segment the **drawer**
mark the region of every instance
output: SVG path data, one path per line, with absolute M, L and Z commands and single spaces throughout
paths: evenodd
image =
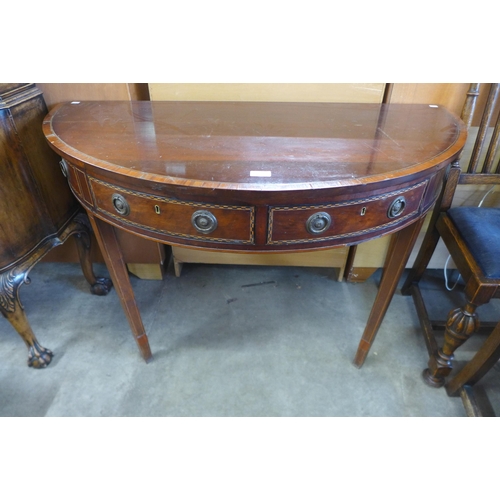
M 254 244 L 255 222 L 254 208 L 247 206 L 209 204 L 185 201 L 135 191 L 118 187 L 95 178 L 89 177 L 89 181 L 95 208 L 100 214 L 119 222 L 121 226 L 130 226 L 178 239 L 184 239 L 196 241 L 210 241 L 223 243 L 246 244 Z
M 274 206 L 269 209 L 267 241 L 267 245 L 288 245 L 308 243 L 314 241 L 323 242 L 354 238 L 397 226 L 419 214 L 419 210 L 428 181 L 426 180 L 416 185 L 377 196 L 338 203 L 298 206 Z

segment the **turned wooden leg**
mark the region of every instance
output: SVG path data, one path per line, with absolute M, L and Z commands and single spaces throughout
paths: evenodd
M 147 336 L 144 328 L 139 310 L 136 303 L 128 272 L 119 243 L 117 239 L 114 227 L 89 214 L 90 221 L 99 245 L 104 257 L 114 285 L 122 305 L 134 337 L 144 360 L 148 362 L 152 359 L 152 356 Z
M 88 218 L 85 213 L 80 213 L 73 219 L 72 224 L 73 227 L 71 231 L 74 235 L 81 265 L 84 276 L 91 286 L 91 293 L 96 295 L 103 296 L 107 294 L 112 287 L 112 282 L 110 279 L 103 277 L 96 277 L 93 271 L 93 267 L 90 254 L 91 248 L 91 226 Z
M 472 386 L 476 383 L 497 363 L 500 358 L 500 323 L 498 323 L 491 334 L 487 338 L 481 347 L 474 356 L 461 371 L 445 384 L 448 396 L 458 396 L 464 386 Z
M 0 275 L 0 312 L 11 324 L 21 337 L 28 348 L 28 366 L 35 368 L 44 368 L 50 364 L 53 354 L 50 350 L 45 348 L 40 345 L 33 332 L 24 311 L 24 309 L 19 299 L 19 288 L 23 283 L 27 281 L 27 270 L 22 270 L 18 268 L 14 268 Z
M 476 310 L 477 306 L 468 301 L 465 307 L 452 310 L 448 316 L 444 337 L 444 343 L 443 348 L 438 350 L 434 355 L 430 357 L 428 367 L 423 373 L 424 380 L 429 386 L 436 387 L 442 387 L 445 382 L 445 377 L 451 372 L 454 355 L 455 350 L 463 344 L 479 327 L 479 319 Z
M 423 218 L 410 225 L 394 234 L 391 241 L 386 258 L 382 277 L 377 295 L 369 316 L 364 332 L 354 359 L 354 363 L 359 369 L 363 364 L 386 313 L 395 291 L 423 222 Z

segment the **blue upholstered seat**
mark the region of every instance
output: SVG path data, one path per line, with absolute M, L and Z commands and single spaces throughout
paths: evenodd
M 447 213 L 452 220 L 477 263 L 487 278 L 500 279 L 500 208 L 480 207 L 457 207 L 449 210 Z

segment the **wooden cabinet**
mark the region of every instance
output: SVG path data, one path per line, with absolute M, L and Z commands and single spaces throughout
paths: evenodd
M 0 304 L 0 310 L 24 340 L 29 350 L 28 365 L 38 368 L 46 366 L 52 358 L 52 353 L 39 344 L 29 324 L 19 298 L 19 287 L 28 280 L 28 271 L 54 247 L 61 245 L 71 234 L 76 236 L 78 250 L 86 278 L 91 283 L 93 294 L 106 294 L 112 283 L 105 279 L 97 279 L 93 275 L 89 252 L 90 236 L 88 221 L 81 210 L 79 204 L 70 191 L 59 166 L 60 157 L 51 150 L 42 133 L 42 122 L 47 110 L 40 91 L 34 84 L 0 84 Z

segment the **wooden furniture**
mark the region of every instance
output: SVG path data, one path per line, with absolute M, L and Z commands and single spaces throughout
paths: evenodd
M 40 90 L 33 84 L 0 84 L 0 306 L 0 310 L 23 339 L 28 348 L 28 365 L 37 368 L 47 367 L 52 358 L 52 352 L 40 345 L 31 328 L 19 298 L 19 286 L 29 281 L 28 274 L 32 267 L 54 247 L 61 244 L 71 235 L 75 235 L 84 275 L 91 285 L 92 293 L 103 295 L 109 291 L 111 284 L 110 280 L 94 276 L 90 259 L 90 226 L 86 216 L 70 191 L 59 167 L 60 159 L 48 146 L 42 132 L 42 122 L 47 110 Z
M 43 93 L 44 99 L 49 110 L 58 104 L 70 101 L 85 100 L 149 100 L 148 84 L 128 83 L 36 83 Z M 125 261 L 130 272 L 142 279 L 152 279 L 159 280 L 163 279 L 166 266 L 169 260 L 170 253 L 168 246 L 138 237 L 125 231 L 118 230 L 117 234 L 124 256 Z M 78 254 L 75 244 L 70 240 L 67 244 L 60 246 L 45 257 L 43 261 L 62 262 L 78 262 Z M 104 262 L 94 238 L 92 238 L 93 247 L 92 256 L 95 262 Z
M 390 104 L 431 104 L 443 106 L 450 111 L 460 116 L 469 84 L 465 83 L 386 83 L 383 102 Z M 390 236 L 388 236 L 365 242 L 359 245 L 350 247 L 348 260 L 346 265 L 345 278 L 348 282 L 363 282 L 383 265 L 385 257 L 390 241 Z M 443 245 L 439 244 L 434 253 L 428 267 L 434 269 L 442 269 L 447 258 L 447 252 Z M 429 214 L 428 214 L 405 268 L 411 268 L 428 226 Z M 479 107 L 482 103 L 482 98 L 478 102 Z M 465 196 L 470 197 L 468 192 Z
M 321 102 L 382 103 L 386 84 L 382 83 L 323 83 L 319 84 L 309 83 L 255 83 L 195 84 L 149 83 L 149 92 L 151 101 L 228 101 L 287 102 Z M 239 253 L 219 251 L 215 252 L 184 247 L 174 246 L 171 251 L 175 274 L 179 278 L 184 263 L 283 266 L 314 267 L 334 268 L 338 281 L 342 281 L 350 247 L 337 247 L 314 252 L 272 253 Z
M 466 139 L 465 125 L 442 107 L 367 104 L 208 102 L 76 102 L 57 107 L 44 120 L 43 129 L 49 143 L 64 159 L 71 188 L 87 211 L 136 341 L 145 360 L 151 359 L 150 347 L 135 300 L 114 228 L 119 227 L 152 240 L 187 247 L 238 252 L 290 252 L 321 249 L 354 244 L 387 234 L 394 234 L 379 289 L 354 361 L 359 368 L 364 361 L 385 314 L 425 215 L 438 197 L 448 166 L 458 157 Z
M 449 396 L 460 396 L 464 405 L 468 417 L 483 417 L 484 413 L 478 401 L 474 392 L 475 385 L 490 371 L 500 358 L 500 321 L 470 361 L 446 383 L 446 391 Z
M 476 309 L 496 297 L 500 297 L 500 267 L 498 263 L 498 250 L 500 246 L 500 209 L 485 207 L 462 207 L 450 208 L 457 184 L 485 184 L 494 185 L 500 183 L 500 163 L 494 163 L 498 149 L 500 132 L 500 118 L 498 118 L 483 162 L 479 162 L 499 92 L 500 84 L 493 84 L 491 88 L 469 165 L 463 173 L 457 161 L 453 163 L 440 201 L 436 206 L 426 237 L 413 267 L 403 287 L 403 293 L 412 295 L 419 315 L 429 355 L 429 366 L 424 372 L 424 379 L 429 386 L 440 387 L 445 384 L 445 378 L 450 374 L 455 350 L 463 344 L 479 327 L 479 321 Z M 439 325 L 429 319 L 419 284 L 427 265 L 440 238 L 442 238 L 465 282 L 466 305 L 449 312 L 445 327 L 443 347 L 439 348 L 435 336 L 434 329 Z M 470 125 L 480 84 L 472 84 L 463 114 L 464 121 Z

